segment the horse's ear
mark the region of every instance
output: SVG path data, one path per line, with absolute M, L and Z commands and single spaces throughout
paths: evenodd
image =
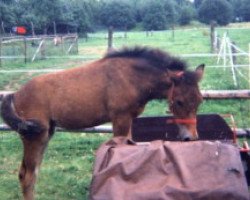
M 178 84 L 182 78 L 184 74 L 184 71 L 177 71 L 167 70 L 168 77 L 170 78 L 171 82 L 175 82 L 173 83 Z
M 204 72 L 205 64 L 202 64 L 200 65 L 196 68 L 195 73 L 197 74 L 198 80 L 199 82 L 203 77 Z

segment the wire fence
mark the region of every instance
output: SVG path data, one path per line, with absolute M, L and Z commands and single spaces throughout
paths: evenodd
M 39 36 L 21 37 L 20 36 L 14 37 L 0 37 L 0 67 L 4 66 L 10 62 L 21 62 L 20 59 L 25 63 L 29 62 L 33 62 L 37 60 L 47 59 L 48 56 L 58 56 L 74 54 L 78 54 L 78 36 L 75 34 L 69 34 L 65 35 L 43 35 Z

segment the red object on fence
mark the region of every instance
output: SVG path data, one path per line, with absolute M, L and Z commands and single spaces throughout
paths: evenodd
M 27 31 L 25 27 L 21 26 L 16 26 L 18 27 L 14 27 L 12 28 L 13 32 L 16 32 L 14 33 L 22 35 L 26 34 Z

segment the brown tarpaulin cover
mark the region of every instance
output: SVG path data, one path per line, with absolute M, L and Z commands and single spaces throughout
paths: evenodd
M 249 194 L 238 149 L 230 144 L 225 144 L 218 142 L 201 141 L 191 142 L 179 142 L 155 141 L 148 143 L 135 144 L 123 138 L 115 138 L 102 145 L 97 152 L 90 192 L 90 199 L 93 200 L 249 200 Z

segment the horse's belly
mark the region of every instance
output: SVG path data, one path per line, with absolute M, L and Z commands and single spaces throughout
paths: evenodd
M 86 107 L 79 108 L 81 107 L 77 108 L 72 108 L 64 109 L 64 110 L 60 112 L 56 112 L 53 118 L 57 125 L 58 126 L 68 129 L 79 129 L 99 125 L 104 123 L 110 121 L 109 117 L 108 117 L 107 113 L 105 113 L 103 109 L 94 108 Z
M 106 118 L 102 118 L 88 119 L 90 118 L 81 119 L 72 117 L 71 119 L 60 119 L 56 121 L 57 126 L 64 128 L 73 130 L 80 129 L 84 128 L 91 127 L 105 123 L 109 121 L 111 121 Z

